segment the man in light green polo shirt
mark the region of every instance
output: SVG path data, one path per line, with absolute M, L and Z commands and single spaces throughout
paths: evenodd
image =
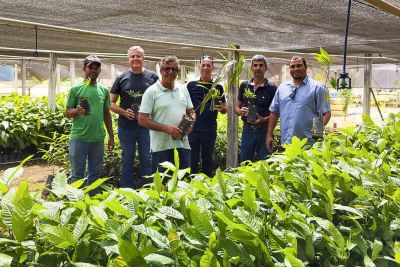
M 86 163 L 87 160 L 88 164 L 88 171 L 87 186 L 100 177 L 103 163 L 105 130 L 103 124 L 104 122 L 109 136 L 108 145 L 109 150 L 112 150 L 114 146 L 114 138 L 112 128 L 111 116 L 109 111 L 110 101 L 109 93 L 106 87 L 97 83 L 97 78 L 101 71 L 101 60 L 96 56 L 91 55 L 85 58 L 83 70 L 85 77 L 85 81 L 90 81 L 89 83 L 83 82 L 77 84 L 72 87 L 68 95 L 65 114 L 69 118 L 73 118 L 69 151 L 69 157 L 71 165 L 71 182 L 84 178 Z
M 174 56 L 167 56 L 162 59 L 160 63 L 161 80 L 148 88 L 143 95 L 138 118 L 139 125 L 150 129 L 150 146 L 152 154 L 152 160 L 153 172 L 155 172 L 159 164 L 165 161 L 174 162 L 174 151 L 175 147 L 179 153 L 180 165 L 181 169 L 189 167 L 191 162 L 190 158 L 191 154 L 187 134 L 181 139 L 182 132 L 178 127 L 184 113 L 195 119 L 195 115 L 190 96 L 185 86 L 176 84 L 175 81 L 179 68 L 179 64 L 178 59 Z

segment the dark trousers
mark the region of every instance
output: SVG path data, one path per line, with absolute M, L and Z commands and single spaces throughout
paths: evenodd
M 265 143 L 267 127 L 257 128 L 255 129 L 248 124 L 244 124 L 243 127 L 242 137 L 241 141 L 241 145 L 240 162 L 243 162 L 247 160 L 253 161 L 256 160 L 264 160 L 268 154 Z M 255 153 L 257 154 L 257 158 L 255 158 Z
M 189 141 L 191 148 L 191 173 L 194 174 L 201 172 L 210 177 L 213 177 L 213 172 L 214 152 L 217 134 L 216 131 L 207 132 L 197 131 L 193 131 L 189 136 Z M 200 164 L 201 166 L 201 171 L 200 170 Z
M 167 149 L 169 150 L 165 150 L 156 152 L 152 152 L 152 163 L 153 173 L 155 173 L 157 169 L 162 173 L 165 169 L 162 167 L 158 165 L 166 161 L 170 162 L 174 164 L 174 149 Z M 177 149 L 179 155 L 179 159 L 180 165 L 179 169 L 184 169 L 190 167 L 191 157 L 190 149 L 178 148 Z

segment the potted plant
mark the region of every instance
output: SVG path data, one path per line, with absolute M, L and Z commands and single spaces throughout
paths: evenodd
M 244 106 L 248 108 L 247 121 L 249 123 L 253 123 L 257 120 L 257 116 L 256 107 L 254 102 L 256 97 L 255 93 L 249 88 L 245 88 L 244 97 Z
M 192 114 L 188 115 L 183 113 L 182 118 L 178 126 L 178 127 L 181 131 L 181 136 L 180 140 L 184 140 L 183 139 L 187 134 L 190 129 L 193 125 L 195 121 Z
M 138 115 L 139 109 L 141 103 L 142 97 L 143 94 L 137 91 L 131 90 L 127 92 L 131 99 L 131 107 L 130 107 L 134 114 L 134 119 L 136 120 L 138 119 Z
M 89 115 L 91 110 L 90 105 L 89 99 L 86 97 L 81 97 L 79 100 L 79 106 L 83 108 L 85 110 L 85 114 L 83 115 Z M 91 79 L 90 77 L 89 77 L 84 80 L 84 86 L 85 88 L 90 85 Z M 78 92 L 78 96 L 79 94 L 82 89 L 80 89 L 80 91 Z

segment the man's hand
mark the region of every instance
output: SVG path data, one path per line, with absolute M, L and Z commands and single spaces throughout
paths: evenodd
M 266 145 L 266 149 L 267 149 L 269 153 L 272 153 L 274 146 L 274 141 L 272 136 L 267 134 L 265 144 Z
M 181 129 L 177 128 L 179 127 L 167 125 L 165 131 L 168 135 L 170 135 L 173 139 L 177 140 L 181 138 L 181 133 L 182 133 Z
M 130 120 L 133 120 L 135 116 L 134 112 L 130 109 L 126 109 L 124 112 L 123 116 Z
M 113 137 L 109 137 L 108 144 L 108 149 L 109 151 L 113 151 L 114 147 L 115 143 L 114 145 L 114 138 Z
M 84 115 L 86 114 L 86 110 L 84 109 L 79 105 L 75 108 L 77 109 L 74 109 L 75 115 L 76 116 Z
M 257 114 L 257 120 L 255 122 L 251 123 L 249 121 L 249 124 L 253 126 L 255 128 L 260 128 L 266 125 L 268 118 L 269 117 L 263 117 Z
M 239 116 L 247 116 L 248 114 L 248 108 L 246 107 L 241 107 L 239 114 Z
M 214 107 L 214 111 L 215 110 L 224 114 L 225 112 L 226 114 L 227 108 L 226 110 L 226 105 L 223 104 L 222 101 L 219 101 L 218 104 L 217 103 Z

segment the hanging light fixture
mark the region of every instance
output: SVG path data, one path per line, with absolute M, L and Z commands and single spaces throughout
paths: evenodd
M 346 67 L 347 49 L 347 44 L 348 34 L 349 24 L 351 5 L 351 0 L 349 0 L 348 7 L 347 18 L 346 23 L 345 36 L 344 53 L 343 70 L 340 74 L 340 76 L 337 80 L 337 89 L 351 89 L 351 79 L 346 71 Z

